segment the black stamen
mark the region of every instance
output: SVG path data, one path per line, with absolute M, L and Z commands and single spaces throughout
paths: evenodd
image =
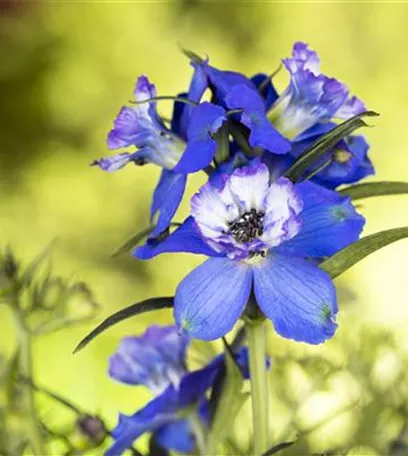
M 233 221 L 228 223 L 229 229 L 229 234 L 231 234 L 237 242 L 242 243 L 247 243 L 262 235 L 264 231 L 264 227 L 263 225 L 265 212 L 261 211 L 258 212 L 256 209 L 251 209 L 250 211 L 244 213 L 237 219 Z

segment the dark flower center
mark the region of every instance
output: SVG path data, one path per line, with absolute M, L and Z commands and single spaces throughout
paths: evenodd
M 237 219 L 233 221 L 228 223 L 229 229 L 229 234 L 231 234 L 237 242 L 242 243 L 247 243 L 252 241 L 263 234 L 264 228 L 263 224 L 264 222 L 264 217 L 265 213 L 262 211 L 257 212 L 254 208 L 249 211 L 244 213 Z

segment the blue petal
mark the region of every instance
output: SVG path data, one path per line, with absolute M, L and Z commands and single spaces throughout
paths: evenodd
M 298 256 L 319 258 L 333 255 L 333 254 L 352 243 L 358 240 L 365 223 L 365 219 L 356 212 L 349 199 L 344 199 L 343 201 L 333 204 L 320 204 L 304 209 L 300 215 L 302 225 L 299 233 L 291 239 L 283 243 L 278 247 L 279 251 Z
M 229 109 L 242 109 L 241 122 L 250 129 L 249 143 L 253 147 L 261 147 L 273 153 L 282 154 L 288 153 L 291 147 L 290 142 L 281 135 L 272 125 L 266 116 L 264 104 L 262 98 L 255 90 L 243 85 L 237 85 L 230 90 L 225 98 L 225 101 Z
M 170 170 L 163 169 L 159 182 L 154 192 L 151 210 L 151 217 L 153 218 L 157 211 L 160 211 L 159 217 L 155 228 L 152 234 L 153 238 L 157 236 L 169 227 L 170 223 L 178 208 L 183 196 L 187 180 L 187 176 Z
M 195 439 L 191 424 L 191 422 L 187 419 L 183 419 L 167 424 L 160 428 L 155 432 L 155 436 L 158 443 L 161 447 L 170 450 L 183 453 L 193 453 L 195 446 Z
M 206 74 L 201 65 L 193 62 L 191 64 L 194 69 L 194 73 L 190 85 L 188 93 L 186 96 L 188 99 L 198 103 L 201 99 L 204 93 L 208 86 L 208 79 Z M 178 129 L 181 137 L 186 138 L 187 134 L 188 127 L 192 114 L 196 107 L 184 103 L 181 111 Z
M 296 189 L 300 193 L 304 206 L 304 210 L 305 210 L 319 204 L 332 203 L 334 204 L 342 202 L 345 199 L 338 192 L 328 189 L 310 181 L 307 181 L 296 184 Z
M 202 400 L 205 396 L 206 392 L 213 384 L 219 372 L 223 365 L 223 356 L 217 356 L 210 364 L 199 370 L 186 374 L 181 381 L 178 393 L 180 407 L 187 407 Z
M 179 285 L 177 289 L 175 299 L 174 314 L 177 326 L 180 330 L 196 338 L 206 340 L 214 340 L 224 335 L 231 330 L 243 311 L 248 300 L 251 288 L 252 276 L 251 269 L 243 263 L 233 261 L 227 258 L 210 258 L 191 272 Z
M 116 380 L 126 384 L 137 385 L 143 384 L 154 391 L 162 391 L 170 384 L 177 383 L 185 373 L 185 354 L 189 339 L 184 336 L 180 336 L 174 326 L 167 326 L 163 327 L 153 325 L 147 329 L 145 333 L 139 337 L 124 337 L 121 342 L 117 351 L 110 357 L 109 368 L 109 375 Z
M 184 173 L 182 174 L 193 173 L 199 171 L 211 164 L 216 152 L 217 146 L 216 142 L 210 138 L 204 139 L 206 140 L 189 141 L 187 146 L 180 160 L 173 170 L 177 173 Z
M 187 136 L 189 141 L 195 141 L 206 140 L 216 133 L 225 121 L 226 119 L 225 110 L 221 107 L 208 102 L 203 102 L 194 109 L 188 128 Z
M 214 135 L 222 125 L 226 119 L 225 113 L 224 109 L 208 102 L 204 102 L 199 105 L 193 110 L 189 124 L 187 133 L 188 143 L 187 147 L 180 160 L 175 167 L 173 171 L 184 173 L 197 172 L 210 164 L 216 152 L 216 142 L 212 139 Z
M 216 90 L 215 91 L 216 101 L 221 104 L 225 96 L 230 90 L 233 87 L 237 85 L 243 85 L 250 88 L 254 89 L 255 87 L 254 83 L 248 78 L 244 75 L 240 73 L 231 71 L 222 71 L 208 65 L 207 62 L 203 62 L 202 66 L 207 75 L 210 80 L 212 88 Z
M 187 130 L 184 125 L 182 118 L 186 108 L 186 107 L 190 106 L 185 103 L 179 101 L 175 101 L 173 107 L 173 111 L 171 121 L 171 131 L 181 138 L 186 139 Z M 178 93 L 177 97 L 186 99 L 188 97 L 187 93 Z
M 318 344 L 332 337 L 337 327 L 334 321 L 337 312 L 336 293 L 335 288 L 329 276 L 310 262 L 299 258 L 287 257 L 271 252 L 261 265 L 254 266 L 254 291 L 259 306 L 266 316 L 273 322 L 275 329 L 281 336 L 298 341 L 313 344 Z
M 263 73 L 258 73 L 251 78 L 252 81 L 259 90 L 260 86 L 264 86 L 264 88 L 261 93 L 264 100 L 266 113 L 269 109 L 278 98 L 278 94 L 272 83 L 272 82 L 269 76 Z M 265 86 L 265 79 L 268 81 Z
M 118 456 L 124 453 L 133 443 L 136 439 L 144 433 L 154 431 L 164 425 L 177 419 L 178 404 L 176 391 L 172 388 L 169 388 L 161 395 L 152 400 L 148 405 L 131 416 L 120 415 L 119 419 L 119 423 L 112 433 L 115 443 L 106 451 L 105 456 Z
M 208 256 L 218 256 L 217 252 L 207 245 L 196 227 L 193 217 L 188 217 L 180 227 L 163 240 L 150 239 L 145 245 L 137 248 L 133 254 L 137 258 L 145 260 L 150 259 L 162 253 L 177 252 L 184 252 L 207 255 Z

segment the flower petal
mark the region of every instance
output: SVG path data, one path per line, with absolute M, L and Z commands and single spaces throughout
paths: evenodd
M 273 322 L 275 329 L 281 336 L 298 341 L 314 344 L 320 343 L 332 337 L 336 329 L 334 319 L 337 312 L 336 293 L 334 285 L 328 275 L 310 262 L 303 259 L 283 256 L 273 252 L 266 257 L 263 263 L 253 267 L 254 275 L 254 291 L 259 306 L 266 316 Z
M 169 227 L 170 223 L 178 208 L 183 196 L 187 180 L 187 176 L 170 170 L 163 169 L 159 182 L 154 192 L 151 210 L 151 216 L 153 217 L 157 211 L 160 211 L 159 217 L 155 228 L 152 234 L 153 238 L 157 236 Z
M 290 142 L 286 139 L 275 129 L 266 116 L 264 103 L 260 95 L 256 90 L 244 85 L 236 85 L 229 90 L 225 100 L 229 109 L 242 109 L 241 122 L 250 129 L 249 143 L 253 147 L 261 147 L 273 153 L 282 154 L 288 153 L 291 147 Z
M 217 146 L 216 142 L 213 139 L 209 138 L 204 140 L 190 141 L 179 161 L 173 170 L 177 173 L 184 173 L 182 174 L 193 173 L 199 171 L 211 164 L 216 152 Z
M 252 276 L 251 269 L 243 263 L 233 261 L 226 258 L 210 258 L 191 272 L 179 285 L 176 291 L 174 313 L 177 325 L 180 330 L 196 338 L 206 340 L 214 340 L 224 335 L 231 330 L 243 311 L 248 300 L 251 288 Z
M 120 456 L 132 445 L 134 441 L 144 433 L 154 431 L 164 425 L 177 419 L 178 404 L 176 391 L 171 387 L 162 394 L 154 399 L 143 408 L 131 416 L 120 415 L 118 424 L 112 433 L 115 443 L 106 451 L 105 456 Z
M 265 108 L 266 113 L 272 105 L 278 98 L 278 94 L 275 88 L 272 83 L 270 76 L 263 73 L 259 73 L 250 78 L 260 92 L 262 97 L 264 100 Z M 264 88 L 260 91 L 260 87 Z
M 109 172 L 114 172 L 124 167 L 129 163 L 134 162 L 139 156 L 139 152 L 134 153 L 130 154 L 130 153 L 123 152 L 110 157 L 104 157 L 91 163 L 91 166 L 97 166 L 104 171 Z
M 180 336 L 174 326 L 169 326 L 163 327 L 154 325 L 148 328 L 142 336 L 138 337 L 124 337 L 114 355 L 110 357 L 109 368 L 109 375 L 116 380 L 126 384 L 137 385 L 141 384 L 146 386 L 156 393 L 161 393 L 170 383 L 177 387 L 185 371 L 185 354 L 189 339 L 184 336 Z
M 298 256 L 307 257 L 315 257 L 319 258 L 332 255 L 353 242 L 358 240 L 365 223 L 364 217 L 357 213 L 354 207 L 347 197 L 343 201 L 333 204 L 321 204 L 313 206 L 303 210 L 300 215 L 301 221 L 301 228 L 298 234 L 278 247 L 279 251 Z
M 210 247 L 206 244 L 198 230 L 192 217 L 188 217 L 183 224 L 167 237 L 163 240 L 153 239 L 149 239 L 145 245 L 137 248 L 134 252 L 133 255 L 140 259 L 146 260 L 154 257 L 162 253 L 179 252 L 184 252 L 207 255 L 208 256 L 217 256 L 218 254 Z
M 193 452 L 195 447 L 195 439 L 190 420 L 186 419 L 181 419 L 165 425 L 157 430 L 154 434 L 159 445 L 163 448 L 174 451 L 188 454 Z

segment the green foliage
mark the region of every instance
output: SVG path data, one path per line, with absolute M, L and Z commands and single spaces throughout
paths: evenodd
M 286 172 L 286 177 L 295 182 L 299 180 L 305 172 L 329 150 L 337 144 L 340 140 L 349 135 L 357 129 L 368 125 L 361 119 L 364 117 L 369 117 L 378 116 L 378 114 L 372 111 L 368 111 L 357 115 L 345 121 L 327 133 L 321 136 L 308 148 L 300 155 Z
M 236 416 L 249 396 L 249 393 L 242 392 L 244 382 L 239 368 L 236 363 L 230 350 L 227 347 L 225 350 L 226 376 L 216 409 L 209 433 L 208 440 L 208 454 L 217 454 L 217 449 L 228 436 L 233 422 L 231 418 Z
M 406 194 L 408 193 L 408 183 L 406 182 L 380 181 L 382 182 L 372 182 L 353 185 L 342 189 L 340 192 L 343 196 L 349 196 L 353 201 L 370 197 L 391 195 Z
M 111 315 L 93 330 L 83 339 L 80 342 L 75 349 L 74 352 L 75 353 L 81 350 L 91 342 L 96 337 L 109 328 L 118 323 L 132 317 L 143 313 L 161 309 L 172 308 L 174 304 L 173 301 L 173 297 L 162 297 L 158 298 L 152 298 L 131 305 Z
M 320 268 L 327 272 L 332 278 L 337 277 L 369 255 L 390 244 L 397 241 L 408 237 L 408 227 L 401 227 L 387 230 L 364 237 L 340 251 L 320 264 Z

